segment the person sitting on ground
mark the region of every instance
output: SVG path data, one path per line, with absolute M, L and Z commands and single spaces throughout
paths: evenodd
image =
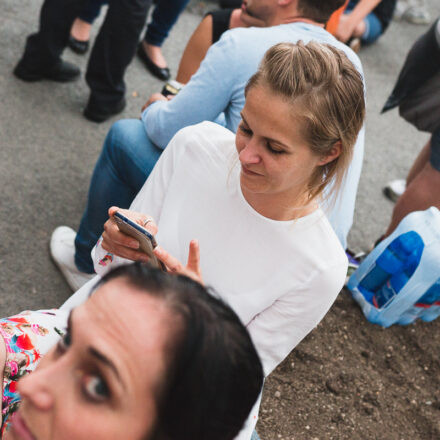
M 180 93 L 170 101 L 160 94 L 152 95 L 148 106 L 142 114 L 142 119 L 121 120 L 114 124 L 106 137 L 102 151 L 95 167 L 91 181 L 86 209 L 83 215 L 78 233 L 65 226 L 58 227 L 52 235 L 50 247 L 52 256 L 74 292 L 95 274 L 90 253 L 100 235 L 109 209 L 112 205 L 128 208 L 150 173 L 163 150 L 180 128 L 204 121 L 218 121 L 222 117 L 226 127 L 235 133 L 241 118 L 240 113 L 244 104 L 244 89 L 247 81 L 257 69 L 265 51 L 278 42 L 315 41 L 326 42 L 344 51 L 359 71 L 362 72 L 360 61 L 355 53 L 324 30 L 324 25 L 332 13 L 343 4 L 345 0 L 291 0 L 281 2 L 277 0 L 254 0 L 246 4 L 246 14 L 264 20 L 266 28 L 236 28 L 225 33 L 220 40 L 210 48 L 198 71 Z M 326 213 L 344 248 L 352 223 L 357 189 L 362 166 L 364 146 L 364 129 L 362 129 L 356 143 L 353 159 L 336 201 L 330 206 L 325 206 Z
M 68 309 L 28 312 L 0 320 L 0 370 L 3 374 L 3 440 L 39 438 L 38 439 L 106 440 L 117 439 L 138 440 L 142 439 L 159 440 L 232 440 L 239 431 L 258 396 L 263 382 L 262 366 L 248 333 L 232 310 L 198 283 L 182 276 L 172 276 L 156 269 L 137 263 L 117 268 L 103 277 L 88 300 L 69 313 Z
M 349 42 L 352 47 L 357 50 L 360 48 L 359 43 L 364 44 L 372 44 L 385 32 L 392 18 L 396 4 L 396 0 L 350 0 L 344 13 L 340 19 L 338 28 L 335 36 L 342 42 Z
M 440 196 L 435 189 L 440 187 L 440 17 L 435 22 L 428 31 L 417 40 L 409 52 L 396 84 L 384 107 L 383 112 L 398 106 L 400 115 L 420 130 L 431 133 L 431 138 L 421 151 L 411 168 L 405 183 L 390 182 L 384 190 L 392 199 L 397 199 L 391 221 L 383 238 L 391 234 L 406 215 L 414 211 L 425 210 L 432 206 L 440 207 Z M 400 195 L 395 188 L 401 186 L 403 190 Z
M 364 94 L 362 77 L 343 52 L 330 45 L 298 42 L 277 44 L 267 52 L 258 71 L 249 81 L 245 89 L 246 100 L 237 134 L 215 123 L 206 122 L 180 130 L 169 144 L 130 208 L 121 212 L 155 234 L 160 247 L 154 252 L 170 271 L 185 274 L 212 286 L 227 303 L 231 305 L 249 331 L 268 375 L 320 321 L 333 303 L 344 283 L 347 267 L 347 259 L 336 235 L 319 205 L 328 186 L 334 183 L 333 190 L 337 191 L 349 165 L 358 133 L 362 126 L 365 112 Z M 139 243 L 119 230 L 114 219 L 117 208 L 113 207 L 95 251 L 95 269 L 102 275 L 110 268 L 131 260 L 148 260 L 147 256 L 139 251 Z M 256 407 L 246 428 L 238 438 L 249 440 L 259 412 Z M 87 283 L 68 301 L 80 303 L 89 290 Z M 179 262 L 186 260 L 189 242 L 188 265 L 184 266 Z
M 189 0 L 173 0 L 171 1 L 161 0 L 156 3 L 152 16 L 151 21 L 148 25 L 144 38 L 139 45 L 137 53 L 139 57 L 151 74 L 162 80 L 167 80 L 170 76 L 170 72 L 162 52 L 161 47 L 179 16 L 183 11 L 187 5 Z M 87 0 L 83 6 L 81 11 L 77 18 L 73 22 L 69 37 L 68 46 L 77 53 L 82 54 L 87 52 L 89 45 L 90 33 L 93 22 L 99 14 L 102 6 L 108 2 L 108 0 Z

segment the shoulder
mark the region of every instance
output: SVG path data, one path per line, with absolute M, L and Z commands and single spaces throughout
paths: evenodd
M 342 43 L 336 39 L 330 43 L 338 49 L 345 53 L 348 58 L 360 73 L 363 75 L 363 69 L 361 61 L 357 54 L 348 46 L 346 44 Z
M 245 57 L 254 56 L 258 53 L 261 56 L 267 49 L 280 42 L 290 42 L 295 43 L 301 40 L 307 42 L 312 40 L 333 45 L 334 46 L 345 53 L 359 71 L 362 73 L 362 65 L 360 60 L 356 53 L 346 45 L 337 40 L 335 37 L 320 27 L 303 23 L 292 23 L 264 28 L 250 27 L 252 28 L 235 28 L 225 32 L 217 44 L 223 46 L 228 46 L 230 50 L 234 51 Z
M 205 121 L 200 123 L 185 127 L 177 132 L 173 139 L 185 142 L 206 142 L 215 143 L 221 141 L 228 141 L 236 139 L 234 133 L 226 128 L 214 122 L 209 121 Z
M 173 148 L 182 154 L 189 155 L 195 152 L 198 159 L 208 156 L 229 156 L 231 151 L 235 149 L 235 134 L 226 128 L 213 122 L 205 121 L 198 124 L 186 127 L 178 131 L 172 140 Z

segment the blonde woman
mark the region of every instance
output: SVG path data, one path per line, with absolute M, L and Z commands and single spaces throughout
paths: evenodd
M 347 267 L 347 259 L 338 239 L 319 205 L 324 189 L 331 184 L 337 190 L 349 165 L 357 135 L 362 126 L 365 109 L 362 77 L 344 53 L 329 45 L 301 42 L 297 44 L 283 43 L 272 47 L 266 54 L 258 71 L 250 80 L 246 88 L 246 101 L 237 135 L 214 123 L 206 122 L 181 130 L 171 141 L 129 210 L 123 212 L 155 234 L 160 247 L 156 248 L 156 256 L 165 263 L 170 271 L 189 275 L 214 287 L 225 301 L 231 305 L 248 329 L 260 355 L 267 376 L 321 320 L 332 304 L 343 285 Z M 104 227 L 105 231 L 95 250 L 95 268 L 99 274 L 127 260 L 147 260 L 138 250 L 138 242 L 120 232 L 113 218 L 115 207 Z M 249 440 L 258 415 L 255 407 L 251 421 L 239 438 Z M 81 300 L 88 290 L 87 284 L 69 301 L 70 305 Z M 180 264 L 188 258 L 187 266 Z

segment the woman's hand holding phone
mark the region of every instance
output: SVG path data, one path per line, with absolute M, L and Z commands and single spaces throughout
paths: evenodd
M 114 214 L 118 211 L 131 220 L 143 227 L 153 235 L 157 233 L 157 226 L 154 221 L 148 215 L 128 210 L 120 209 L 117 207 L 111 207 L 108 212 L 109 218 L 104 225 L 104 231 L 102 235 L 102 241 L 101 245 L 103 249 L 116 255 L 133 261 L 139 261 L 148 262 L 149 258 L 144 252 L 139 251 L 139 241 L 120 231 L 120 230 L 114 218 Z
M 116 255 L 134 261 L 139 261 L 148 262 L 149 258 L 145 253 L 139 250 L 139 241 L 133 238 L 121 231 L 114 217 L 116 212 L 118 211 L 130 220 L 140 225 L 153 235 L 157 233 L 158 228 L 153 219 L 147 215 L 129 210 L 120 209 L 117 207 L 111 207 L 108 212 L 110 217 L 104 225 L 104 231 L 102 235 L 102 241 L 101 245 L 103 249 Z M 153 252 L 157 259 L 163 263 L 168 271 L 172 273 L 184 275 L 202 284 L 203 282 L 200 265 L 200 252 L 197 240 L 191 240 L 189 247 L 189 251 L 187 265 L 185 266 L 177 259 L 159 246 L 155 247 Z

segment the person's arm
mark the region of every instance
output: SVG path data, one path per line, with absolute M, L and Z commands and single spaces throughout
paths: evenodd
M 381 1 L 382 0 L 360 0 L 355 7 L 350 13 L 342 14 L 339 23 L 338 28 L 335 35 L 340 41 L 345 42 L 349 40 L 353 36 L 360 37 L 363 32 L 360 31 L 363 21 L 368 14 L 372 12 Z
M 168 147 L 161 156 L 155 166 L 152 172 L 130 206 L 130 210 L 124 212 L 128 217 L 140 224 L 148 218 L 153 218 L 154 224 L 148 223 L 146 227 L 152 234 L 157 234 L 157 228 L 155 222 L 159 222 L 165 197 L 174 172 L 175 167 L 181 156 L 182 148 L 180 148 L 187 140 L 186 130 L 182 130 L 171 140 Z M 119 265 L 128 263 L 132 260 L 143 260 L 144 256 L 139 253 L 136 240 L 120 232 L 113 219 L 109 219 L 105 225 L 106 234 L 110 235 L 107 239 L 107 244 L 103 245 L 103 240 L 104 234 L 98 241 L 92 252 L 92 256 L 96 273 L 102 276 L 109 270 Z M 126 247 L 125 252 L 121 252 L 126 258 L 116 255 L 118 252 L 121 256 L 120 247 Z M 109 244 L 112 241 L 117 244 L 111 249 L 109 249 Z
M 184 88 L 172 100 L 155 102 L 146 108 L 142 114 L 142 118 L 148 135 L 154 144 L 161 148 L 165 148 L 175 133 L 182 128 L 191 125 L 204 121 L 213 121 L 226 109 L 229 104 L 233 90 L 236 86 L 236 80 L 235 69 L 239 68 L 240 63 L 236 58 L 238 54 L 234 38 L 228 31 L 219 41 L 210 48 L 198 71 Z
M 213 22 L 212 15 L 207 15 L 202 20 L 190 38 L 186 46 L 179 64 L 176 80 L 183 84 L 187 84 L 192 76 L 199 68 L 202 61 L 205 57 L 207 52 L 212 44 L 212 34 Z
M 334 265 L 322 270 L 312 272 L 309 279 L 301 288 L 297 288 L 277 300 L 269 307 L 256 316 L 246 327 L 250 334 L 263 364 L 264 371 L 266 376 L 300 343 L 302 339 L 318 325 L 333 303 L 344 284 L 348 262 L 342 260 L 339 264 Z

